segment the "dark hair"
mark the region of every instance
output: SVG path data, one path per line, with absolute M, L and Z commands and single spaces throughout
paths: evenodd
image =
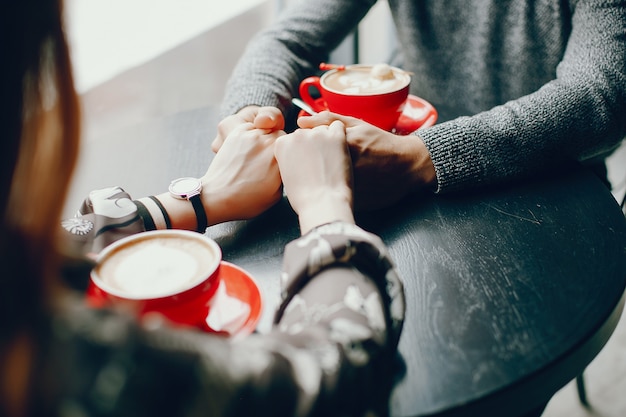
M 79 134 L 79 106 L 73 83 L 69 52 L 64 33 L 61 0 L 21 0 L 4 3 L 0 17 L 0 54 L 2 61 L 0 72 L 0 124 L 2 131 L 0 138 L 0 191 L 0 369 L 2 369 L 3 349 L 20 333 L 33 331 L 44 312 L 59 271 L 59 246 L 57 240 L 60 219 L 78 152 Z

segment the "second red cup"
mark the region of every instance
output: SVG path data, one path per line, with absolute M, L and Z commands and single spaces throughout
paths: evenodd
M 358 118 L 387 131 L 393 130 L 404 108 L 405 103 L 408 97 L 411 78 L 409 74 L 400 69 L 381 64 L 377 65 L 353 65 L 340 69 L 334 69 L 326 72 L 320 77 L 314 76 L 306 78 L 300 83 L 299 92 L 301 99 L 312 107 L 316 111 L 328 110 L 340 114 Z M 320 97 L 313 97 L 311 89 L 318 90 Z

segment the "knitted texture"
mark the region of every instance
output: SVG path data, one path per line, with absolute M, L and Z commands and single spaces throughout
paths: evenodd
M 572 160 L 582 160 L 606 154 L 618 146 L 626 130 L 626 1 L 591 0 L 568 1 L 558 0 L 388 0 L 397 31 L 399 48 L 392 63 L 414 73 L 410 92 L 431 102 L 439 112 L 439 124 L 419 131 L 429 151 L 437 173 L 438 193 L 524 177 Z M 316 71 L 318 63 L 351 32 L 376 0 L 294 0 L 277 22 L 252 40 L 229 81 L 222 109 L 223 117 L 251 104 L 275 106 L 287 111 L 300 80 Z

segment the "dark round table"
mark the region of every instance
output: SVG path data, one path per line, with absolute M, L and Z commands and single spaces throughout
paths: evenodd
M 407 315 L 400 345 L 398 381 L 391 398 L 392 416 L 517 416 L 546 403 L 557 390 L 581 373 L 604 345 L 614 329 L 622 311 L 626 281 L 626 220 L 608 189 L 593 174 L 577 165 L 546 177 L 452 196 L 417 194 L 388 209 L 357 215 L 357 222 L 367 230 L 379 234 L 389 247 L 406 287 Z M 212 155 L 210 148 L 218 118 L 214 106 L 150 120 L 90 137 L 85 143 L 75 185 L 68 201 L 68 213 L 76 209 L 89 190 L 120 184 L 135 197 L 163 192 L 173 177 L 203 175 Z M 298 236 L 297 219 L 286 200 L 255 220 L 231 222 L 209 228 L 207 233 L 221 245 L 225 259 L 250 271 L 262 287 L 266 308 L 258 330 L 267 330 L 279 296 L 279 275 L 284 245 Z
M 391 208 L 357 216 L 357 222 L 366 229 L 380 235 L 389 247 L 405 285 L 408 309 L 400 347 L 402 370 L 391 400 L 392 416 L 446 415 L 463 416 L 521 415 L 546 403 L 555 392 L 582 372 L 607 341 L 621 315 L 626 278 L 626 221 L 611 194 L 594 175 L 579 167 L 547 178 L 455 196 L 416 195 Z M 224 258 L 249 270 L 263 287 L 268 306 L 261 328 L 268 326 L 272 308 L 278 301 L 278 276 L 284 244 L 298 236 L 297 219 L 284 200 L 263 216 L 252 221 L 227 223 L 210 228 L 208 234 L 223 247 Z

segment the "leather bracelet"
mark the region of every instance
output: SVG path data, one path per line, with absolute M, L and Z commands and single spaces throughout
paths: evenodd
M 208 221 L 201 199 L 201 195 L 197 193 L 197 195 L 190 197 L 189 200 L 191 202 L 195 212 L 197 221 L 197 227 L 196 231 L 200 233 L 205 233 L 208 226 Z

